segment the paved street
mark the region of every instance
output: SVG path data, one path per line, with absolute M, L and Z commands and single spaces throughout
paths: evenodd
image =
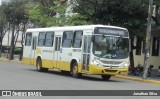
M 8 62 L 4 62 L 0 61 L 0 89 L 3 90 L 47 90 L 158 90 L 160 89 L 160 85 L 151 84 L 147 83 L 134 81 L 118 79 L 116 78 L 111 78 L 111 80 L 109 81 L 102 81 L 100 76 L 89 76 L 85 75 L 80 79 L 71 78 L 73 77 L 70 75 L 64 75 L 57 71 L 50 71 L 46 73 L 38 72 L 37 72 L 35 67 L 33 66 L 26 65 Z M 146 99 L 145 96 L 144 99 Z M 159 97 L 154 97 L 157 98 Z
M 142 82 L 138 82 L 134 81 L 126 80 L 111 78 L 111 80 L 109 81 L 102 81 L 100 76 L 89 76 L 83 75 L 85 76 L 80 79 L 71 78 L 73 77 L 70 75 L 65 75 L 61 73 L 58 71 L 50 71 L 45 73 L 43 72 L 38 72 L 36 71 L 36 67 L 32 66 L 14 63 L 0 62 L 0 80 L 1 78 L 0 84 L 0 88 L 3 89 L 31 89 L 42 90 L 44 89 L 49 90 L 53 89 L 54 90 L 96 90 L 156 90 L 160 89 L 159 85 L 156 85 Z

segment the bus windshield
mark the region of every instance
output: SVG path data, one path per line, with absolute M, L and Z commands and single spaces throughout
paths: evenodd
M 93 44 L 93 53 L 96 57 L 97 56 L 101 58 L 114 59 L 123 59 L 128 58 L 129 54 L 129 38 L 125 38 L 120 36 L 119 37 L 113 36 L 97 35 L 92 36 L 94 37 Z

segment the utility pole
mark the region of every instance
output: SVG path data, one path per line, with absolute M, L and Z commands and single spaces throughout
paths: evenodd
M 151 20 L 153 5 L 153 0 L 149 0 L 149 4 L 148 15 L 148 21 L 147 28 L 146 41 L 145 51 L 144 60 L 144 70 L 143 79 L 146 79 L 147 77 L 148 70 L 149 66 L 149 60 L 150 52 L 150 48 L 151 34 Z

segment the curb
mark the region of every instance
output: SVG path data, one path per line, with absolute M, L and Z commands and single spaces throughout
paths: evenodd
M 4 58 L 0 58 L 0 61 L 6 62 L 10 62 L 22 64 L 22 61 L 12 60 L 11 60 Z
M 157 84 L 160 85 L 160 81 L 150 80 L 146 80 L 139 78 L 132 77 L 124 76 L 117 75 L 112 77 L 117 78 L 128 80 L 136 81 L 149 83 L 153 84 Z

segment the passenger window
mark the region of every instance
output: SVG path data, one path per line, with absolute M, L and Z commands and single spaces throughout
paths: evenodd
M 82 41 L 83 31 L 75 31 L 74 34 L 73 47 L 74 48 L 81 48 Z
M 25 46 L 31 46 L 32 37 L 32 33 L 26 33 Z
M 45 42 L 45 32 L 40 32 L 39 35 L 38 42 L 38 46 L 44 46 Z
M 54 36 L 54 32 L 47 32 L 46 34 L 45 47 L 52 47 L 53 46 Z
M 65 33 L 64 31 L 63 38 L 62 47 L 69 48 L 71 47 L 73 40 L 73 31 L 66 31 Z

